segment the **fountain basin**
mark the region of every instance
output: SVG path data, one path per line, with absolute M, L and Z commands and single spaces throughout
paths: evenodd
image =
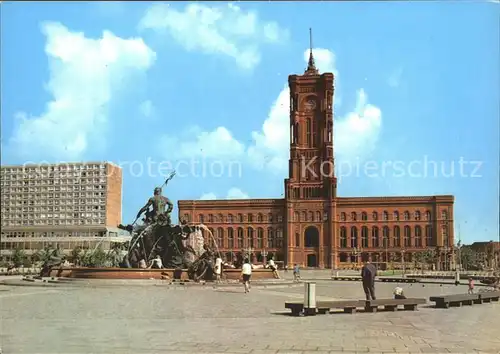
M 88 279 L 162 279 L 162 275 L 167 274 L 172 280 L 173 278 L 174 269 L 149 269 L 127 268 L 107 268 L 67 267 L 61 268 L 53 268 L 50 275 L 55 276 L 71 278 Z M 252 280 L 267 280 L 274 279 L 273 272 L 268 269 L 254 269 L 252 272 Z M 225 278 L 229 280 L 238 280 L 241 276 L 241 269 L 225 269 L 224 272 Z M 187 268 L 182 273 L 181 279 L 186 280 L 188 279 Z

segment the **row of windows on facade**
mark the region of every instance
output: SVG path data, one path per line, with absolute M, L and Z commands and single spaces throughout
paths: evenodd
M 1 242 L 0 245 L 2 250 L 11 250 L 22 249 L 27 251 L 30 250 L 41 250 L 47 247 L 55 247 L 57 243 L 61 249 L 72 250 L 78 247 L 86 249 L 95 249 L 96 247 L 100 247 L 105 250 L 110 248 L 110 245 L 114 243 L 107 241 L 102 242 L 100 241 L 92 241 L 76 240 L 72 242 L 64 241 L 57 241 L 56 243 L 52 241 L 42 242 L 38 241 L 24 242 Z
M 266 238 L 264 236 L 264 228 L 259 228 L 255 229 L 251 228 L 246 229 L 246 233 L 243 228 L 236 228 L 236 239 L 235 236 L 235 231 L 232 227 L 225 230 L 221 227 L 216 230 L 209 228 L 210 231 L 215 238 L 218 247 L 231 249 L 236 248 L 240 249 L 248 247 L 253 248 L 279 248 L 283 247 L 283 233 L 281 229 L 268 228 L 267 231 Z M 211 238 L 204 234 L 205 239 L 211 240 Z M 227 235 L 224 234 L 226 230 Z M 267 243 L 265 243 L 266 239 Z
M 283 220 L 282 215 L 278 215 L 274 216 L 272 213 L 265 215 L 260 213 L 256 215 L 251 213 L 247 214 L 240 214 L 242 213 L 236 215 L 236 219 L 231 213 L 225 216 L 222 214 L 215 215 L 213 214 L 208 214 L 206 219 L 204 214 L 198 214 L 198 222 L 203 223 L 221 223 L 225 222 L 232 223 L 236 221 L 241 223 L 245 221 L 250 223 L 253 222 L 267 222 L 271 223 L 276 221 L 277 222 L 282 222 Z M 190 223 L 191 219 L 189 214 L 184 214 L 184 219 Z
M 62 231 L 42 232 L 35 232 L 13 231 L 7 231 L 1 233 L 1 237 L 12 238 L 23 238 L 56 237 L 102 237 L 106 236 L 106 231 L 68 231 L 60 232 Z
M 60 171 L 67 171 L 90 170 L 102 170 L 106 168 L 105 164 L 80 164 L 76 165 L 68 164 L 61 164 L 57 165 L 37 166 L 26 166 L 6 167 L 2 167 L 0 170 L 1 174 L 12 174 L 41 172 Z
M 106 203 L 106 198 L 71 198 L 69 197 L 65 199 L 59 198 L 39 199 L 13 200 L 2 200 L 2 207 L 8 207 L 23 206 L 21 207 L 30 206 L 40 206 L 63 205 L 90 205 L 95 204 L 102 205 Z
M 74 205 L 61 203 L 55 206 L 34 206 L 12 207 L 8 207 L 2 208 L 2 215 L 10 213 L 28 213 L 52 212 L 60 212 L 58 211 L 66 212 L 89 211 L 106 210 L 106 205 Z
M 422 220 L 422 212 L 417 210 L 413 212 L 412 216 L 409 211 L 403 211 L 403 220 L 408 221 L 411 219 L 418 221 Z M 424 220 L 429 221 L 431 220 L 431 212 L 426 210 L 423 214 Z M 392 219 L 398 221 L 400 220 L 400 215 L 399 211 L 394 211 L 392 214 Z M 350 212 L 350 220 L 354 221 L 358 221 L 358 213 L 354 212 Z M 368 213 L 362 211 L 360 216 L 362 221 L 368 221 Z M 445 210 L 441 210 L 441 219 L 446 220 L 448 219 L 448 212 Z M 375 221 L 379 220 L 379 216 L 377 211 L 372 212 L 372 216 L 371 220 Z M 382 214 L 382 220 L 387 221 L 389 220 L 389 212 L 385 211 Z M 347 221 L 347 215 L 344 211 L 340 215 L 340 221 Z
M 15 186 L 11 186 L 5 190 L 4 188 L 4 193 L 7 192 L 11 195 L 18 194 L 22 194 L 31 193 L 37 194 L 38 197 L 42 197 L 42 193 L 65 192 L 90 191 L 96 191 L 101 192 L 106 190 L 106 185 L 102 184 L 93 184 L 81 185 L 75 182 L 69 185 L 63 185 L 41 186 L 23 186 L 19 187 Z
M 7 226 L 37 226 L 52 225 L 56 226 L 63 225 L 105 225 L 105 219 L 52 219 L 28 220 L 24 219 L 24 220 L 19 219 L 15 220 L 8 220 L 2 219 L 1 224 L 2 227 Z
M 359 243 L 358 232 L 358 228 L 354 226 L 350 228 L 349 243 L 348 240 L 348 228 L 344 227 L 340 227 L 340 248 L 346 248 L 350 247 L 354 248 L 361 247 L 365 248 L 372 247 L 374 248 L 381 247 L 401 247 L 401 228 L 398 226 L 394 226 L 391 239 L 391 229 L 387 226 L 382 227 L 382 237 L 380 240 L 379 228 L 375 226 L 371 228 L 371 241 L 370 243 L 369 230 L 366 226 L 361 227 L 361 243 Z M 421 226 L 416 225 L 412 234 L 412 228 L 409 226 L 404 226 L 403 231 L 403 247 L 428 247 L 437 245 L 436 238 L 431 225 L 425 226 L 425 246 L 423 242 L 422 231 Z M 447 226 L 442 226 L 440 232 L 445 246 L 451 246 Z M 382 238 L 382 243 L 380 242 Z
M 67 212 L 65 213 L 43 213 L 21 214 L 12 214 L 2 213 L 1 216 L 2 219 L 29 219 L 27 220 L 34 219 L 32 220 L 42 219 L 57 218 L 61 219 L 76 218 L 74 219 L 83 218 L 105 218 L 105 212 Z
M 32 179 L 20 178 L 14 178 L 14 176 L 8 177 L 3 177 L 0 181 L 2 186 L 20 187 L 39 186 L 67 185 L 82 184 L 105 184 L 106 180 L 105 175 L 97 174 L 91 177 L 87 176 L 82 177 L 80 176 L 70 176 L 65 174 L 61 174 L 50 177 L 46 177 L 38 176 Z

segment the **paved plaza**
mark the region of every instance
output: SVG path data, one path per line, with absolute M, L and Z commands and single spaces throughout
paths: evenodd
M 393 312 L 361 313 L 353 315 L 337 313 L 312 317 L 290 317 L 284 307 L 285 300 L 303 299 L 303 285 L 254 286 L 249 294 L 244 294 L 241 286 L 226 286 L 215 289 L 211 286 L 192 286 L 152 285 L 160 282 L 134 282 L 130 285 L 96 286 L 83 285 L 44 287 L 26 286 L 0 286 L 1 341 L 2 353 L 251 353 L 400 353 L 500 353 L 500 304 L 496 303 L 443 310 L 422 306 L 417 312 Z M 317 294 L 319 299 L 363 299 L 361 284 L 357 282 L 337 282 L 317 280 Z M 414 297 L 467 292 L 466 287 L 431 284 L 404 284 L 406 296 Z M 377 283 L 378 298 L 390 297 L 395 284 Z

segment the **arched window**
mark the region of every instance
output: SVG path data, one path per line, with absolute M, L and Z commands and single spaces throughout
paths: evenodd
M 217 237 L 216 235 L 217 240 L 217 244 L 218 248 L 224 248 L 224 232 L 223 228 L 219 227 L 217 230 Z
M 351 228 L 351 248 L 357 248 L 358 246 L 358 232 L 357 227 L 353 226 Z
M 257 248 L 262 249 L 263 247 L 264 230 L 262 228 L 258 228 L 257 231 Z
M 214 219 L 213 214 L 209 214 L 208 217 L 208 221 L 209 223 L 213 223 L 214 221 Z
M 259 222 L 263 222 L 263 216 L 260 212 L 257 217 L 257 221 Z
M 202 214 L 201 213 L 198 217 L 199 224 L 200 223 L 204 223 L 204 215 Z
M 221 224 L 222 222 L 223 224 L 224 220 L 223 214 L 218 214 L 218 220 Z
M 431 213 L 430 211 L 426 211 L 425 214 L 425 220 L 430 221 L 431 219 Z
M 357 219 L 356 212 L 351 212 L 351 220 L 356 221 Z
M 316 221 L 319 221 L 317 222 L 321 221 L 321 212 L 317 211 L 316 214 Z
M 361 217 L 362 220 L 365 221 L 369 218 L 367 218 L 367 214 L 366 212 L 362 212 Z
M 274 214 L 270 213 L 268 215 L 268 221 L 269 223 L 273 223 L 274 219 L 273 220 L 273 215 Z M 298 216 L 296 220 L 297 222 L 298 220 Z
M 398 211 L 394 211 L 393 216 L 394 216 L 394 220 L 398 221 L 400 220 L 400 216 Z
M 340 216 L 340 220 L 342 221 L 346 221 L 346 214 L 345 212 L 341 212 Z
M 401 247 L 401 242 L 400 227 L 398 226 L 394 226 L 394 233 L 393 238 L 394 236 L 393 245 L 395 247 Z
M 209 228 L 209 233 L 210 234 L 206 235 L 205 241 L 207 241 L 210 246 L 213 247 L 215 246 L 215 241 L 214 239 L 216 236 L 215 232 L 213 228 Z
M 374 219 L 375 221 L 378 220 L 378 214 L 375 210 L 372 214 L 373 221 Z
M 426 247 L 433 246 L 435 246 L 433 240 L 433 230 L 431 225 L 426 225 L 425 230 Z
M 280 248 L 283 247 L 283 233 L 280 227 L 276 231 L 276 248 Z
M 314 214 L 311 210 L 309 213 L 309 217 L 308 221 L 314 221 Z
M 254 243 L 254 230 L 253 228 L 249 228 L 247 229 L 248 241 L 248 247 L 253 248 L 254 248 L 255 244 Z
M 404 229 L 404 246 L 407 247 L 411 247 L 411 230 L 410 226 L 405 226 Z
M 248 221 L 249 223 L 253 222 L 253 214 L 249 213 L 248 216 Z
M 407 221 L 410 219 L 410 213 L 407 211 L 405 211 L 404 214 L 404 220 Z
M 441 213 L 441 219 L 446 220 L 448 219 L 448 212 L 446 210 L 442 210 Z
M 415 220 L 420 221 L 421 219 L 421 215 L 420 211 L 415 211 Z
M 243 216 L 244 215 L 240 213 L 239 215 L 238 213 L 238 221 L 239 223 L 243 223 L 244 219 Z
M 297 232 L 295 234 L 295 245 L 296 247 L 300 247 L 300 234 L 301 233 Z
M 368 229 L 368 227 L 364 226 L 363 226 L 361 230 L 361 236 L 362 248 L 368 248 L 369 246 Z
M 273 229 L 272 228 L 268 228 L 267 233 L 268 248 L 275 248 L 274 235 Z
M 232 214 L 228 214 L 227 221 L 228 219 L 228 223 L 233 223 L 234 219 L 233 221 L 233 216 Z
M 346 229 L 343 225 L 340 229 L 340 247 L 343 248 L 347 248 L 347 234 Z
M 237 230 L 237 248 L 242 249 L 244 248 L 244 233 L 243 228 L 239 227 Z
M 307 221 L 307 213 L 304 211 L 302 211 L 301 216 L 301 221 Z
M 450 245 L 449 243 L 448 228 L 446 225 L 443 225 L 441 229 L 441 233 L 443 241 L 443 243 L 445 247 L 449 247 Z
M 228 249 L 234 249 L 234 232 L 233 228 L 228 228 L 228 237 L 227 235 L 228 243 Z
M 383 219 L 384 221 L 388 221 L 389 219 L 389 215 L 387 211 L 384 211 L 383 214 Z
M 388 249 L 389 245 L 390 230 L 388 226 L 384 226 L 383 229 L 383 247 Z
M 294 212 L 294 221 L 298 222 L 299 220 L 300 222 L 299 212 Z
M 420 226 L 418 225 L 416 226 L 415 227 L 415 247 L 422 247 L 422 230 Z
M 375 226 L 372 229 L 372 247 L 376 248 L 380 247 L 379 238 L 379 228 Z

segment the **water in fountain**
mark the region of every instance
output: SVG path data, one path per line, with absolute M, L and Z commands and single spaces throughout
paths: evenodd
M 216 253 L 220 256 L 220 254 L 217 243 L 213 234 L 207 226 L 203 224 L 196 224 L 197 228 L 193 233 L 191 233 L 186 241 L 186 244 L 192 246 L 195 251 L 196 257 L 200 257 L 205 251 L 204 247 L 205 241 L 203 235 L 202 230 L 207 233 L 208 237 L 212 241 L 215 246 Z

